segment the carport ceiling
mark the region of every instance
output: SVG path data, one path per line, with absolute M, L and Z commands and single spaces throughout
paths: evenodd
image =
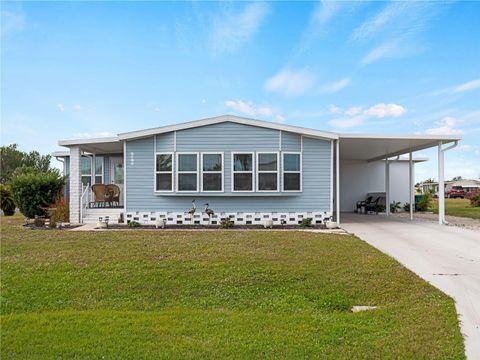
M 416 151 L 425 149 L 436 146 L 441 142 L 448 143 L 459 140 L 461 138 L 448 136 L 387 136 L 365 135 L 340 135 L 340 159 L 360 160 L 373 161 L 405 154 L 411 151 Z

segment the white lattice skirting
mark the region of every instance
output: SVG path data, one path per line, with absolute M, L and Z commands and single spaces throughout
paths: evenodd
M 218 225 L 220 221 L 228 217 L 237 225 L 263 225 L 264 220 L 272 220 L 274 225 L 297 225 L 305 218 L 312 218 L 314 224 L 322 224 L 333 216 L 331 212 L 220 212 L 209 218 L 206 213 L 197 213 L 192 216 L 190 214 L 181 212 L 126 212 L 126 222 L 135 221 L 144 224 L 149 224 L 154 225 L 157 219 L 166 219 L 166 225 Z

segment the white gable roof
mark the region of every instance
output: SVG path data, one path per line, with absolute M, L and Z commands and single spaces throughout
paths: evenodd
M 231 122 L 240 124 L 291 132 L 312 137 L 327 139 L 338 139 L 338 135 L 334 133 L 321 131 L 312 129 L 259 120 L 258 120 L 231 115 L 224 115 L 216 117 L 209 118 L 177 124 L 136 131 L 118 134 L 118 140 L 125 140 L 137 138 L 147 137 L 152 135 L 204 126 L 217 124 L 225 122 Z

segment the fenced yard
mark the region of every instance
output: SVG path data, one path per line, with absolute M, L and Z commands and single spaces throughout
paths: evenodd
M 90 358 L 116 359 L 121 358 L 232 358 L 463 358 L 463 345 L 453 301 L 395 261 L 353 236 L 284 231 L 152 231 L 144 230 L 86 233 L 61 230 L 25 230 L 21 228 L 22 219 L 18 216 L 7 218 L 2 216 L 1 277 L 2 308 L 1 359 Z M 355 305 L 379 306 L 376 310 L 354 313 L 349 310 Z

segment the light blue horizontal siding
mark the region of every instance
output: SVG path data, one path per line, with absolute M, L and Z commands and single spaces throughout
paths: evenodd
M 154 192 L 154 137 L 130 141 L 126 143 L 127 155 L 126 171 L 127 175 L 127 211 L 187 211 L 191 206 L 191 199 L 196 198 L 199 209 L 207 201 L 215 211 L 229 212 L 244 211 L 270 212 L 330 211 L 330 141 L 303 137 L 303 193 L 231 193 L 231 151 L 279 151 L 280 143 L 279 131 L 232 123 L 223 123 L 203 127 L 177 131 L 176 136 L 176 152 L 224 151 L 224 193 L 207 194 L 201 193 L 158 194 Z M 300 135 L 282 131 L 282 151 L 301 151 L 302 141 Z M 173 132 L 156 136 L 157 151 L 174 152 Z

